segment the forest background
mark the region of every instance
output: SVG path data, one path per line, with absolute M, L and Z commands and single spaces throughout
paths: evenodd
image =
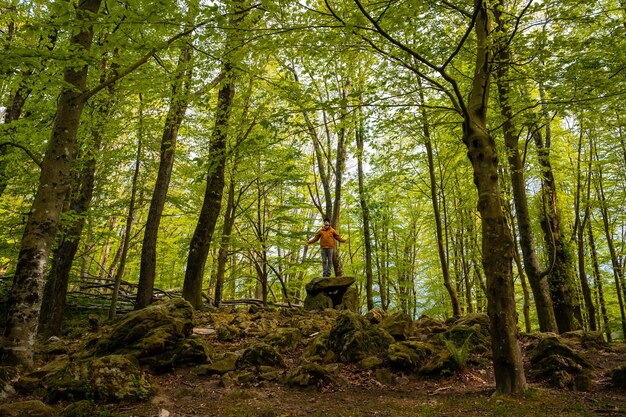
M 335 264 L 336 274 L 355 276 L 363 309 L 379 307 L 441 318 L 487 309 L 490 269 L 509 262 L 513 306 L 523 330 L 602 330 L 608 340 L 622 338 L 626 330 L 624 303 L 626 140 L 624 107 L 626 51 L 626 6 L 620 1 L 574 2 L 325 1 L 81 1 L 4 1 L 0 18 L 2 45 L 0 100 L 3 118 L 0 141 L 0 274 L 2 298 L 8 311 L 5 338 L 19 340 L 12 320 L 26 316 L 31 332 L 59 333 L 67 300 L 92 298 L 101 311 L 145 306 L 159 292 L 177 289 L 196 306 L 230 299 L 255 298 L 265 302 L 302 303 L 305 284 L 320 272 L 318 249 L 304 245 L 327 216 L 349 243 L 341 244 Z M 502 244 L 485 232 L 486 206 L 496 209 L 501 236 L 515 238 Z M 483 155 L 470 134 L 477 125 L 483 133 L 491 174 L 480 176 Z M 478 186 L 489 179 L 496 183 L 489 189 Z

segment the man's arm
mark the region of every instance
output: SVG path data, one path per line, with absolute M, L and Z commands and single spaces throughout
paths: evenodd
M 321 235 L 321 231 L 318 231 L 315 236 L 311 239 L 307 241 L 307 244 L 311 244 L 314 243 L 320 239 Z
M 333 235 L 336 240 L 343 243 L 348 241 L 347 240 L 347 239 L 342 238 L 337 231 L 334 231 Z

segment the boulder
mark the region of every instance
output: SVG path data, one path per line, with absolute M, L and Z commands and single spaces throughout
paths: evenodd
M 433 353 L 433 346 L 427 343 L 411 341 L 405 341 L 391 344 L 388 349 L 387 355 L 390 362 L 397 367 L 405 369 L 410 369 L 414 370 L 419 368 L 423 361 Z
M 302 355 L 305 359 L 312 361 L 320 361 L 326 363 L 334 362 L 337 358 L 336 354 L 329 348 L 328 332 L 322 332 L 308 344 Z
M 621 389 L 626 390 L 626 364 L 614 369 L 610 372 L 612 385 L 616 387 Z
M 535 380 L 548 380 L 552 385 L 560 388 L 565 387 L 574 387 L 574 376 L 586 373 L 586 371 L 592 368 L 591 364 L 576 352 L 573 348 L 556 336 L 548 336 L 541 339 L 530 355 L 530 371 L 529 375 Z
M 388 315 L 380 322 L 380 327 L 387 331 L 394 339 L 400 341 L 407 340 L 411 333 L 413 321 L 411 317 L 404 312 L 399 311 Z
M 319 387 L 327 384 L 339 382 L 339 378 L 328 369 L 316 363 L 310 363 L 297 367 L 285 377 L 285 381 L 286 385 L 294 387 L 302 387 L 317 386 Z
M 416 321 L 415 319 L 413 326 L 415 331 L 420 334 L 425 334 L 429 335 L 441 333 L 447 330 L 448 328 L 443 321 L 436 319 L 430 317 L 425 315 L 421 315 Z
M 239 338 L 240 332 L 239 327 L 231 324 L 220 325 L 216 330 L 216 335 L 218 340 L 224 342 L 231 342 L 236 340 Z
M 31 417 L 53 417 L 57 416 L 56 411 L 51 407 L 38 400 L 28 400 L 30 401 L 16 402 L 0 405 L 0 417 L 22 417 L 26 416 Z
M 141 361 L 164 354 L 169 355 L 181 340 L 191 335 L 193 327 L 193 307 L 181 297 L 163 302 L 153 304 L 143 309 L 128 313 L 116 322 L 108 334 L 99 334 L 97 338 L 91 340 L 85 347 L 83 356 L 102 356 L 110 354 L 128 354 L 137 358 Z
M 323 310 L 329 308 L 333 308 L 333 300 L 328 296 L 322 292 L 312 295 L 307 294 L 304 301 L 304 308 L 307 310 Z
M 254 343 L 245 349 L 241 356 L 237 361 L 237 367 L 240 368 L 251 366 L 257 367 L 265 365 L 265 366 L 280 367 L 285 367 L 284 359 L 275 347 L 272 346 L 265 343 Z
M 385 318 L 386 314 L 385 310 L 379 307 L 377 307 L 367 312 L 365 316 L 366 320 L 367 320 L 372 324 L 380 324 L 383 320 Z
M 344 311 L 338 317 L 334 325 L 329 334 L 328 341 L 328 345 L 331 350 L 336 353 L 341 362 L 347 363 L 360 361 L 366 357 L 385 351 L 394 340 L 392 336 L 384 330 L 367 322 L 364 318 L 348 311 Z
M 355 282 L 355 277 L 321 277 L 315 278 L 305 286 L 307 294 L 305 298 L 304 307 L 307 310 L 322 310 L 326 308 L 345 309 L 352 311 L 358 311 L 358 295 L 355 291 L 349 291 L 349 287 Z
M 605 341 L 603 332 L 597 331 L 591 331 L 587 332 L 580 330 L 576 331 L 566 332 L 559 336 L 569 342 L 579 343 L 583 348 L 588 349 L 604 349 L 608 347 L 608 343 Z
M 145 374 L 140 370 L 138 360 L 131 355 L 109 355 L 100 357 L 70 361 L 67 366 L 56 374 L 48 378 L 46 402 L 53 403 L 61 401 L 74 401 L 87 399 L 104 402 L 133 402 L 145 400 L 152 394 L 152 387 Z
M 424 364 L 420 367 L 419 372 L 428 375 L 442 375 L 451 374 L 458 370 L 458 365 L 450 351 L 446 349 L 441 349 L 430 355 Z
M 298 328 L 291 328 L 279 327 L 272 332 L 267 335 L 263 340 L 267 343 L 276 347 L 281 350 L 288 350 L 293 349 L 298 346 L 302 338 L 302 334 Z
M 482 334 L 487 337 L 490 335 L 490 321 L 489 316 L 485 313 L 469 313 L 455 320 L 452 327 L 457 326 L 463 326 L 472 327 L 478 325 Z
M 203 364 L 207 362 L 209 355 L 209 349 L 206 344 L 201 338 L 191 337 L 181 341 L 178 346 L 173 349 L 169 355 L 165 355 L 159 356 L 155 362 L 151 365 L 151 369 L 157 372 L 167 372 L 172 371 L 175 367 L 180 365 Z
M 471 352 L 483 353 L 489 351 L 490 347 L 489 342 L 484 334 L 480 325 L 476 324 L 469 326 L 462 324 L 454 324 L 451 328 L 440 334 L 441 340 L 448 340 L 452 342 L 454 346 L 460 349 L 462 347 L 466 340 L 468 340 L 470 353 Z
M 85 417 L 100 416 L 98 405 L 89 400 L 82 400 L 70 404 L 63 410 L 62 417 Z M 101 413 L 105 416 L 107 414 Z
M 239 355 L 233 352 L 227 352 L 222 359 L 216 361 L 210 364 L 201 365 L 196 368 L 196 374 L 200 376 L 207 375 L 223 375 L 229 372 L 234 371 L 237 367 L 237 362 L 239 358 Z

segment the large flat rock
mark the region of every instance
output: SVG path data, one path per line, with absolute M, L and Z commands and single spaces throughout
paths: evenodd
M 310 282 L 305 287 L 308 294 L 315 295 L 321 292 L 330 292 L 339 290 L 343 289 L 344 290 L 355 282 L 355 277 L 342 276 L 333 278 L 329 277 L 319 277 L 315 278 Z

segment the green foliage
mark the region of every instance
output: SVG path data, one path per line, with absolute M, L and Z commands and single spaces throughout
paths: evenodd
M 470 342 L 472 335 L 468 336 L 460 347 L 457 347 L 453 341 L 448 339 L 442 339 L 447 349 L 451 353 L 451 358 L 459 371 L 466 367 L 469 358 L 470 350 Z

